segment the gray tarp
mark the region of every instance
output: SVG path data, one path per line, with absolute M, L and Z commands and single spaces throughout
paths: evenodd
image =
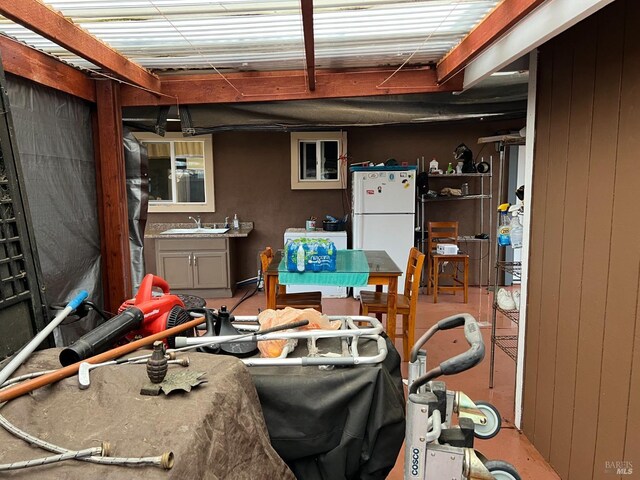
M 223 480 L 294 480 L 294 476 L 271 446 L 256 392 L 247 369 L 237 358 L 189 352 L 190 370 L 206 373 L 207 383 L 194 388 L 190 393 L 180 392 L 152 397 L 138 394 L 142 385 L 148 382 L 145 365 L 108 366 L 90 371 L 91 386 L 86 390 L 79 390 L 76 375 L 13 400 L 0 410 L 1 414 L 17 427 L 40 438 L 66 448 L 85 448 L 99 446 L 102 441 L 110 441 L 114 456 L 155 456 L 172 450 L 176 458 L 174 469 L 167 471 L 154 467 L 128 467 L 96 465 L 75 460 L 18 471 L 2 473 L 2 478 L 53 480 L 95 479 L 106 480 L 136 479 Z M 46 452 L 14 437 L 1 428 L 2 463 L 46 456 Z M 58 359 L 59 349 L 48 349 L 34 354 L 16 374 L 59 367 Z M 172 365 L 170 371 L 184 368 Z
M 33 226 L 38 254 L 46 288 L 45 297 L 48 304 L 65 303 L 81 288 L 87 290 L 92 301 L 101 307 L 103 298 L 101 276 L 100 237 L 97 206 L 95 166 L 89 104 L 67 94 L 43 87 L 14 76 L 7 75 L 8 92 Z M 96 325 L 96 315 L 90 315 L 74 324 L 67 324 L 61 329 L 56 329 L 55 339 L 57 345 L 68 343 Z
M 147 219 L 148 201 L 148 163 L 146 149 L 138 142 L 130 131 L 125 128 L 123 134 L 127 189 L 127 198 L 129 225 L 129 234 L 133 292 L 137 291 L 145 273 L 143 248 L 144 244 L 144 233 Z

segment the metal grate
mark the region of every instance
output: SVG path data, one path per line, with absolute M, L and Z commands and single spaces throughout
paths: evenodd
M 507 336 L 494 336 L 493 338 L 495 345 L 505 352 L 512 360 L 516 361 L 517 355 L 518 335 L 509 335 Z
M 9 184 L 4 166 L 4 161 L 0 152 L 0 309 L 30 297 L 30 292 L 24 262 L 24 257 L 17 229 L 14 207 L 10 192 Z
M 12 134 L 13 128 L 10 107 L 6 92 L 4 71 L 0 62 L 0 110 L 3 114 L 0 120 L 0 359 L 12 354 L 29 341 L 46 323 L 45 303 L 43 298 L 44 290 L 42 284 L 35 241 L 31 228 L 31 219 L 27 202 L 15 138 Z M 50 346 L 49 342 L 45 341 L 42 346 Z
M 519 310 L 507 310 L 502 308 L 497 305 L 497 303 L 494 303 L 494 308 L 516 324 L 520 323 L 519 322 L 519 318 L 520 314 Z
M 507 273 L 511 274 L 515 276 L 520 276 L 521 268 L 521 262 L 515 262 L 497 261 L 497 267 L 501 269 Z

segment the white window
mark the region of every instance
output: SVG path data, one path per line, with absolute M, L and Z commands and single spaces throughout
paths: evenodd
M 346 155 L 347 149 L 346 132 L 296 132 L 291 134 L 291 189 L 346 189 Z
M 163 137 L 154 134 L 138 132 L 134 134 L 139 141 L 146 146 L 148 155 L 149 189 L 149 212 L 153 213 L 166 212 L 214 212 L 213 156 L 211 135 L 206 135 L 191 137 L 184 137 L 178 133 L 168 133 Z

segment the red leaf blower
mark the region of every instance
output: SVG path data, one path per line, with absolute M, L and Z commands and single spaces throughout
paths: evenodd
M 191 320 L 182 301 L 178 296 L 170 294 L 170 288 L 166 280 L 148 273 L 144 278 L 134 299 L 127 300 L 120 307 L 117 315 L 89 332 L 72 344 L 61 351 L 59 359 L 63 366 L 70 365 L 93 356 L 106 350 L 123 337 L 128 341 L 158 333 Z M 160 296 L 152 296 L 153 287 L 160 287 L 164 294 Z M 168 339 L 169 347 L 173 347 L 173 337 Z

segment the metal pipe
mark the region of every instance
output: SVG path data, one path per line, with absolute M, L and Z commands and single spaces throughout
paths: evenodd
M 166 469 L 172 469 L 174 462 L 174 456 L 172 452 L 167 452 L 159 456 L 151 457 L 118 457 L 94 456 L 79 458 L 77 459 L 91 463 L 128 466 L 157 466 Z M 55 453 L 66 453 L 71 451 L 28 434 L 9 422 L 6 418 L 0 415 L 0 425 L 10 433 L 30 444 Z M 108 442 L 103 442 L 103 451 L 107 456 L 110 449 Z
M 251 334 L 219 336 L 181 337 L 176 337 L 175 342 L 176 346 L 180 348 L 191 346 L 193 348 L 200 346 L 209 346 L 219 344 L 241 342 L 266 341 L 273 340 L 300 339 L 307 339 L 310 335 L 308 331 L 301 332 L 297 331 L 292 332 L 268 333 L 263 334 L 261 330 Z M 319 338 L 365 337 L 375 335 L 367 330 L 352 330 L 351 331 L 341 330 L 312 330 L 312 335 Z M 288 324 L 283 326 L 285 328 L 291 328 Z
M 357 356 L 359 357 L 336 357 L 330 356 L 283 358 L 253 358 L 240 359 L 244 364 L 250 367 L 257 366 L 311 366 L 340 365 L 345 366 L 362 365 L 377 364 L 383 361 L 386 357 L 388 353 L 385 339 L 380 336 L 376 336 L 368 337 L 364 337 L 377 341 L 378 354 L 366 357 Z
M 51 369 L 53 370 L 48 370 L 36 372 L 33 372 L 15 377 L 11 378 L 0 385 L 0 388 L 4 388 L 16 383 L 33 378 L 39 377 L 39 376 L 56 371 L 55 369 Z
M 94 447 L 86 449 L 50 456 L 4 464 L 0 464 L 0 471 L 7 471 L 45 465 L 58 462 L 92 456 L 102 454 L 102 447 Z
M 57 314 L 54 319 L 50 322 L 21 350 L 13 358 L 0 372 L 0 385 L 2 385 L 33 352 L 70 313 L 78 307 L 88 296 L 87 290 L 81 290 L 67 305 L 64 309 Z
M 89 363 L 100 363 L 123 356 L 140 348 L 151 344 L 157 340 L 162 340 L 166 338 L 195 327 L 202 322 L 199 318 L 158 333 L 107 351 L 85 360 Z M 43 386 L 51 384 L 73 375 L 77 373 L 81 362 L 76 363 L 59 369 L 53 372 L 8 388 L 0 392 L 0 402 L 11 400 Z
M 425 437 L 425 441 L 427 444 L 432 442 L 436 440 L 440 437 L 442 429 L 441 416 L 440 411 L 436 409 L 433 411 L 432 415 L 429 419 L 432 423 L 433 430 L 428 432 Z

